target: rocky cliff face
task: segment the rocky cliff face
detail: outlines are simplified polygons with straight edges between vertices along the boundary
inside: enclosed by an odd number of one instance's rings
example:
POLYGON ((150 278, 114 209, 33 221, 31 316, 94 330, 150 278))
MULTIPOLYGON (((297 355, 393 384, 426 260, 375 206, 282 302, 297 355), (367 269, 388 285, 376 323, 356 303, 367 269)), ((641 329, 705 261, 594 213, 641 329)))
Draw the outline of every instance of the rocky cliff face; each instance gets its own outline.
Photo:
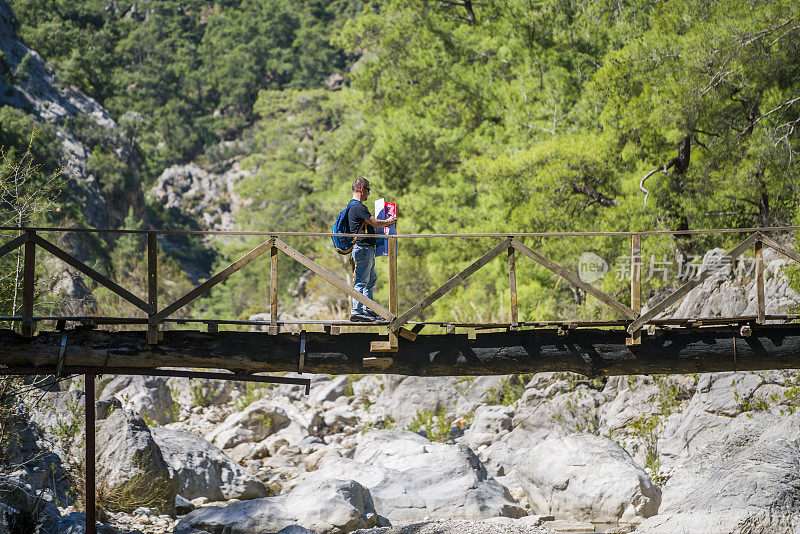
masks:
POLYGON ((63 86, 39 54, 23 45, 16 37, 14 29, 15 19, 13 11, 7 2, 0 0, 0 52, 4 55, 8 73, 0 76, 0 106, 11 106, 34 116, 39 122, 53 124, 56 128, 56 134, 63 146, 65 173, 69 178, 72 201, 81 203, 81 209, 89 225, 100 228, 117 227, 127 213, 127 207, 132 206, 139 213, 144 213, 141 193, 133 189, 127 191, 124 214, 120 206, 109 205, 109 200, 103 192, 97 178, 87 170, 87 162, 92 152, 68 127, 67 122, 78 117, 112 133, 118 130, 117 124, 106 110, 90 97, 74 88, 63 86))
POLYGON ((236 193, 236 184, 244 178, 251 175, 253 171, 242 169, 241 158, 233 158, 207 168, 202 167, 196 163, 173 166, 165 169, 147 195, 168 209, 176 210, 195 221, 199 221, 204 229, 228 231, 235 230, 235 214, 244 201, 236 193))

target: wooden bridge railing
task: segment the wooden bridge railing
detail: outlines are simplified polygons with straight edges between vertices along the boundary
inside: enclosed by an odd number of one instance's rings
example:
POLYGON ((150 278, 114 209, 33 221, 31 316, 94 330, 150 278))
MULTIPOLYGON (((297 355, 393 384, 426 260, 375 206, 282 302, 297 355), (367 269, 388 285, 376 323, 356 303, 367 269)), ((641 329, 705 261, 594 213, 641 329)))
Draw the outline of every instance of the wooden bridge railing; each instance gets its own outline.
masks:
MULTIPOLYGON (((800 252, 783 246, 769 236, 768 232, 796 230, 800 227, 699 230, 689 231, 524 233, 500 234, 418 234, 374 237, 389 240, 389 309, 354 290, 349 284, 285 242, 281 237, 290 236, 330 237, 327 233, 304 232, 226 232, 103 230, 47 228, 16 228, 0 227, 0 230, 20 232, 18 236, 0 246, 0 257, 24 246, 22 315, 0 318, 4 320, 21 321, 23 336, 33 336, 35 321, 44 318, 34 317, 34 277, 37 247, 53 255, 147 314, 146 321, 139 319, 109 318, 108 322, 135 324, 147 323, 148 343, 157 344, 160 339, 159 326, 168 321, 172 315, 253 261, 270 252, 270 309, 269 334, 279 334, 277 265, 279 252, 302 265, 350 297, 359 301, 385 320, 378 325, 387 327, 388 341, 372 343, 373 352, 396 352, 398 347, 398 336, 414 340, 420 328, 404 328, 424 310, 501 254, 507 253, 510 294, 510 322, 505 326, 512 330, 526 324, 519 321, 516 276, 517 254, 526 257, 592 296, 624 317, 619 324, 625 326, 629 335, 628 345, 640 344, 642 328, 657 321, 657 317, 714 273, 715 269, 707 268, 647 311, 641 314, 641 237, 652 235, 678 235, 734 233, 750 233, 747 238, 719 259, 719 263, 731 262, 752 247, 755 255, 757 294, 757 312, 755 323, 762 324, 768 319, 765 312, 762 248, 767 246, 800 263, 800 252), (159 283, 157 262, 158 236, 170 234, 262 235, 268 238, 246 254, 163 308, 159 309, 157 294, 159 283), (405 238, 428 238, 432 237, 467 238, 486 237, 501 238, 494 246, 471 264, 402 313, 398 312, 397 275, 397 240, 405 238), (519 239, 532 236, 545 237, 628 236, 631 240, 630 285, 630 307, 583 280, 579 276, 522 243, 519 239), (121 286, 40 235, 44 232, 98 232, 147 234, 147 300, 121 286)), ((341 320, 327 325, 334 334, 343 323, 356 327, 374 327, 375 323, 349 323, 341 320)), ((212 332, 222 323, 249 323, 245 321, 203 320, 212 332)), ((795 317, 786 315, 781 318, 790 319, 795 317)))

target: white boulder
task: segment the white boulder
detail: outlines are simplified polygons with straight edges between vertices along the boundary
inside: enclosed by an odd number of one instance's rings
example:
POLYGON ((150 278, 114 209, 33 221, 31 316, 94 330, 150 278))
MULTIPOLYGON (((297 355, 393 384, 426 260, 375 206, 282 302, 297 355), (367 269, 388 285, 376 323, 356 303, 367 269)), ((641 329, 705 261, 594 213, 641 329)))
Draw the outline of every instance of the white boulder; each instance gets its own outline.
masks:
POLYGON ((267 488, 250 473, 200 436, 189 432, 164 428, 154 428, 152 434, 161 451, 164 458, 176 474, 178 481, 178 494, 189 500, 204 496, 211 501, 223 501, 233 499, 244 500, 268 496, 267 488))
POLYGON ((100 423, 96 437, 96 448, 98 491, 105 496, 105 500, 110 507, 126 511, 128 507, 138 502, 140 506, 149 506, 170 514, 174 509, 177 492, 177 480, 158 447, 144 421, 130 410, 118 409, 100 423))
POLYGON ((327 479, 316 481, 308 481, 299 485, 290 492, 278 496, 233 503, 223 507, 204 507, 187 514, 176 527, 176 531, 195 529, 214 534, 248 534, 266 532, 297 532, 296 526, 318 533, 345 533, 362 528, 371 528, 379 522, 369 491, 357 482, 350 480, 327 479))
POLYGON ((418 521, 426 518, 441 519, 480 519, 499 516, 520 517, 526 512, 513 500, 504 487, 488 475, 485 468, 471 450, 466 446, 434 443, 419 435, 411 432, 382 430, 368 433, 361 437, 351 459, 329 455, 322 460, 318 470, 304 475, 305 480, 324 480, 344 477, 356 480, 369 489, 378 512, 392 521, 418 521))
POLYGON ((526 492, 533 513, 553 515, 557 517, 582 521, 609 522, 623 521, 630 522, 655 515, 658 511, 661 500, 661 492, 642 468, 635 463, 624 449, 609 439, 587 434, 549 438, 529 450, 523 463, 517 466, 517 474, 526 492))

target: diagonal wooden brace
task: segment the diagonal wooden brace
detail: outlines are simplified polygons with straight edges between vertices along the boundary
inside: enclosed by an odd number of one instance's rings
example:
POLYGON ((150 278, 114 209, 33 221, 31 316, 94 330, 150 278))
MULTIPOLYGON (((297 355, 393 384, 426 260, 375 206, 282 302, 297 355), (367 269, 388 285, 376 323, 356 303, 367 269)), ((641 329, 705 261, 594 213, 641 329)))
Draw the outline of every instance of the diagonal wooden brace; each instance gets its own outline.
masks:
POLYGON ((30 232, 24 232, 19 236, 4 244, 0 248, 0 258, 18 248, 29 241, 30 237, 30 232))
POLYGON ((759 239, 766 245, 780 253, 797 262, 800 263, 800 253, 790 248, 785 247, 780 244, 775 240, 771 238, 760 232, 759 233, 759 239))
POLYGON ((512 246, 524 255, 578 287, 579 287, 605 304, 625 315, 631 319, 635 319, 638 315, 634 310, 618 301, 609 295, 591 285, 584 282, 576 275, 568 270, 545 257, 539 253, 531 249, 515 239, 511 239, 512 246))
POLYGON ((35 234, 32 239, 34 243, 49 252, 87 276, 109 289, 116 294, 140 309, 149 314, 155 311, 151 306, 140 298, 128 291, 79 260, 50 242, 35 234))
POLYGON ((276 238, 270 238, 221 271, 193 289, 159 312, 149 317, 149 324, 156 324, 173 314, 176 311, 205 293, 218 284, 226 279, 239 270, 271 249, 276 238))
POLYGON ((419 302, 389 324, 389 330, 396 332, 401 327, 410 319, 416 316, 433 303, 454 288, 463 283, 466 279, 503 252, 507 251, 511 243, 512 239, 504 239, 503 241, 459 273, 454 276, 437 289, 425 297, 419 302))
MULTIPOLYGON (((645 313, 636 318, 627 328, 628 333, 632 333, 639 329, 650 320, 666 310, 673 304, 685 296, 692 289, 699 285, 715 272, 711 269, 707 269, 701 272, 697 278, 688 282, 671 294, 645 313)), ((731 262, 740 255, 753 246, 760 237, 759 233, 753 233, 741 243, 720 259, 718 263, 727 263, 731 262)))

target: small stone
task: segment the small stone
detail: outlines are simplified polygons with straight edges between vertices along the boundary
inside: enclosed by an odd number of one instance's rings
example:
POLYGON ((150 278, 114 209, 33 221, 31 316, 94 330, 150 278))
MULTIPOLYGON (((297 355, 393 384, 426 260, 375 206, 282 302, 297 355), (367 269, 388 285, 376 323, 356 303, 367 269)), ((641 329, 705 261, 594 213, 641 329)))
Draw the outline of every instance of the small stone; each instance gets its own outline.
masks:
POLYGON ((205 504, 209 503, 209 499, 205 496, 201 496, 194 499, 191 499, 190 503, 197 507, 207 505, 205 504))
POLYGON ((545 521, 542 526, 556 531, 560 533, 579 533, 594 532, 596 527, 592 523, 562 520, 545 521))

